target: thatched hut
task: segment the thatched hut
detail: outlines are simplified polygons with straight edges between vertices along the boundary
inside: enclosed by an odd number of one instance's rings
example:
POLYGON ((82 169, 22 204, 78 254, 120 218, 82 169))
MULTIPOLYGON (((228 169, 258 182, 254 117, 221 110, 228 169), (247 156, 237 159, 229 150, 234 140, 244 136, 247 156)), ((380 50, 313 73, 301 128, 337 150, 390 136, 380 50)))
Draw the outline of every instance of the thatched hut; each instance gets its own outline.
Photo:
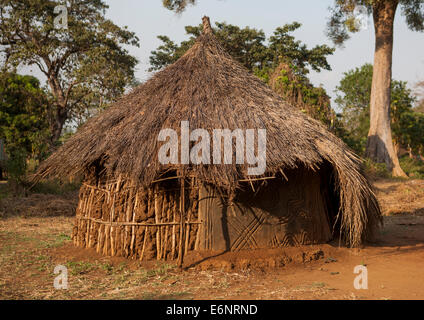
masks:
POLYGON ((176 62, 158 73, 109 108, 90 120, 54 154, 42 164, 39 170, 39 177, 54 176, 59 177, 83 175, 85 179, 80 191, 75 225, 72 237, 75 244, 82 247, 91 247, 104 254, 144 259, 152 258, 167 259, 181 258, 189 250, 233 250, 267 248, 326 242, 337 237, 354 247, 370 237, 379 225, 381 216, 378 203, 368 181, 361 172, 361 161, 342 141, 328 131, 319 123, 290 106, 265 84, 232 59, 215 39, 208 18, 204 17, 204 31, 190 50, 176 62), (217 164, 162 164, 157 157, 163 143, 157 139, 162 129, 170 128, 179 133, 183 121, 188 121, 191 129, 202 128, 211 133, 215 129, 266 129, 266 171, 262 174, 254 176, 248 174, 249 165, 241 163, 217 164))

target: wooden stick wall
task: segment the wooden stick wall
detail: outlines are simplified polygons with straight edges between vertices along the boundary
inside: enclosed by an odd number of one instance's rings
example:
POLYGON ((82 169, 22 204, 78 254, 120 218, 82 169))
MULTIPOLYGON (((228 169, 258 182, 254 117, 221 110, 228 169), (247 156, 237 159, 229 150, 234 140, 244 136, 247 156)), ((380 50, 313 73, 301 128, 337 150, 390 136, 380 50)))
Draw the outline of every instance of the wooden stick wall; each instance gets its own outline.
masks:
POLYGON ((193 184, 187 184, 182 194, 180 188, 167 188, 158 183, 148 190, 139 189, 131 182, 121 179, 111 183, 92 185, 85 182, 80 190, 75 224, 72 236, 74 244, 81 247, 94 248, 100 254, 112 256, 121 256, 133 259, 143 260, 147 259, 172 260, 193 249, 197 240, 200 223, 198 219, 198 193, 193 184), (186 210, 186 214, 181 215, 181 207, 186 210), (181 222, 181 216, 185 217, 181 222))

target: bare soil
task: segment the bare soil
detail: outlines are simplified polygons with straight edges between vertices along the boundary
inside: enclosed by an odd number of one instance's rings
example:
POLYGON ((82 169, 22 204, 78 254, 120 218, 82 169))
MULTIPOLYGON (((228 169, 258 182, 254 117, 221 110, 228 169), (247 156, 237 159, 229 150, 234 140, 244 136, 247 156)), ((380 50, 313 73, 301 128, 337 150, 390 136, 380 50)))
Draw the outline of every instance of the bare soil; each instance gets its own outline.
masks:
MULTIPOLYGON (((114 257, 105 257, 97 254, 94 250, 77 248, 72 245, 69 237, 73 226, 73 219, 65 208, 63 213, 56 215, 52 211, 52 202, 44 197, 38 205, 32 197, 30 209, 25 209, 22 199, 18 201, 19 213, 7 212, 0 216, 0 299, 424 299, 424 180, 395 181, 391 180, 377 180, 374 185, 385 215, 384 226, 375 242, 366 244, 363 248, 351 249, 340 246, 337 241, 321 245, 281 249, 232 252, 192 252, 185 258, 185 271, 180 271, 173 262, 146 261, 142 262, 114 257), (55 265, 66 265, 69 273, 69 289, 57 291, 53 286, 55 265), (355 290, 353 283, 356 276, 353 269, 358 265, 366 266, 368 271, 368 289, 355 290), (36 206, 40 215, 33 214, 36 206)), ((63 197, 55 204, 62 208, 75 205, 75 199, 63 197)))

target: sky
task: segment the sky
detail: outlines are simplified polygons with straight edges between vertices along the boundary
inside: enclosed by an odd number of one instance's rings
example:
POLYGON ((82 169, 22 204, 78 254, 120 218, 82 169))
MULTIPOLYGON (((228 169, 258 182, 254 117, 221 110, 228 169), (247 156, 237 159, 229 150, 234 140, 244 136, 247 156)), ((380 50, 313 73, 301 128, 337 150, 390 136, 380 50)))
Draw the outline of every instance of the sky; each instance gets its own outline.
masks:
MULTIPOLYGON (((185 32, 184 26, 201 24, 201 16, 208 15, 213 25, 215 21, 224 22, 242 27, 248 26, 263 30, 268 38, 277 27, 295 21, 302 23, 302 27, 294 33, 295 37, 311 47, 321 44, 333 45, 325 34, 326 24, 330 14, 328 9, 332 4, 334 0, 262 0, 198 0, 197 6, 190 6, 181 14, 176 14, 164 8, 161 0, 105 0, 109 7, 105 15, 119 26, 128 26, 129 30, 134 31, 140 39, 140 48, 132 47, 127 48, 131 54, 137 57, 140 63, 137 67, 136 77, 142 82, 147 80, 151 75, 148 71, 150 52, 158 47, 162 43, 157 39, 157 35, 166 35, 177 43, 188 38, 185 32)), ((370 19, 367 27, 355 34, 345 43, 344 48, 337 48, 336 52, 328 58, 332 71, 311 72, 310 77, 313 84, 322 85, 334 100, 335 95, 334 91, 346 71, 373 62, 374 44, 374 30, 370 19)), ((424 80, 424 33, 413 32, 408 29, 403 16, 398 9, 395 27, 393 61, 393 79, 407 81, 412 89, 418 81, 424 80)))

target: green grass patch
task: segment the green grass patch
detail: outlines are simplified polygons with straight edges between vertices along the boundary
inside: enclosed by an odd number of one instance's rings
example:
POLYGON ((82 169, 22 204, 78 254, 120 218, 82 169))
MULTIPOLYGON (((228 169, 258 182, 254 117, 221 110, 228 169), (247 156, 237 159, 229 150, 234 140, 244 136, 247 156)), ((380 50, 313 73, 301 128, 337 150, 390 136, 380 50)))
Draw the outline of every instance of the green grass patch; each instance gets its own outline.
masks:
POLYGON ((314 282, 311 286, 311 287, 316 288, 323 288, 327 285, 323 282, 314 282))
POLYGON ((78 262, 73 261, 66 263, 66 268, 67 266, 69 270, 70 268, 70 273, 75 276, 85 274, 95 269, 96 265, 92 263, 88 262, 76 261, 78 262))
POLYGON ((61 234, 50 236, 51 240, 49 239, 48 241, 44 241, 40 244, 45 248, 54 248, 62 246, 65 242, 67 242, 71 240, 71 237, 68 235, 64 233, 59 233, 61 234))

